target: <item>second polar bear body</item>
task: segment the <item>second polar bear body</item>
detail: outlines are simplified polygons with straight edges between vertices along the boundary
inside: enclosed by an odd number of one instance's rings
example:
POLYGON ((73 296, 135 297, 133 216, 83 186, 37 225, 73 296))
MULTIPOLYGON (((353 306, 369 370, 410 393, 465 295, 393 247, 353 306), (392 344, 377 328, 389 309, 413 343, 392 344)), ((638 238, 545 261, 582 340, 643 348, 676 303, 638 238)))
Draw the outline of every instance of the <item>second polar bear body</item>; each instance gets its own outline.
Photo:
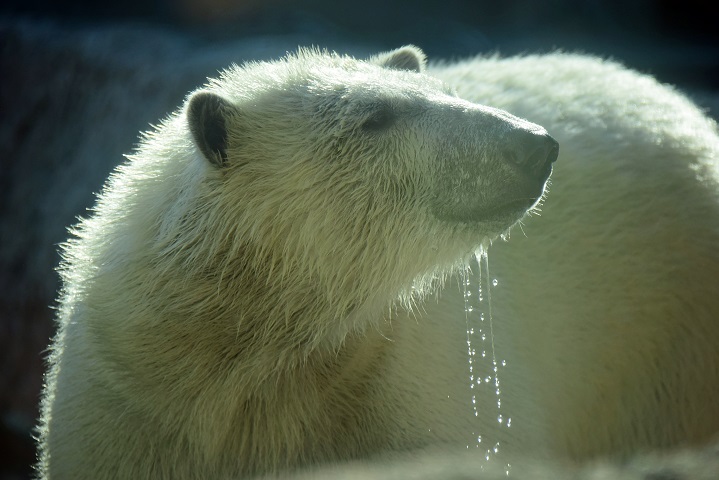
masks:
MULTIPOLYGON (((475 447, 478 434, 501 445, 502 452, 580 459, 602 454, 629 454, 642 449, 703 441, 716 431, 718 304, 712 294, 718 271, 716 162, 719 145, 715 126, 686 99, 649 79, 596 59, 559 55, 501 60, 481 59, 427 69, 450 89, 412 71, 424 69, 421 53, 408 48, 374 61, 388 71, 349 59, 322 59, 315 53, 292 57, 301 66, 251 66, 240 84, 227 79, 209 86, 231 97, 253 100, 230 120, 248 128, 229 129, 227 150, 215 151, 212 130, 194 131, 195 147, 184 116, 174 116, 147 139, 134 159, 117 173, 100 199, 96 215, 81 225, 64 272, 65 288, 41 427, 44 471, 52 476, 125 477, 222 478, 426 447, 475 447), (414 136, 393 109, 354 103, 353 83, 359 91, 391 92, 391 98, 436 98, 464 114, 478 107, 448 95, 453 87, 463 99, 506 110, 548 128, 563 147, 543 217, 530 219, 507 243, 497 242, 489 250, 490 275, 501 282, 492 292, 496 353, 508 363, 501 371, 503 412, 514 419, 510 428, 497 421, 495 394, 479 395, 478 417, 471 411, 463 294, 455 276, 441 282, 446 274, 459 271, 478 246, 501 233, 522 215, 517 208, 500 220, 466 219, 473 212, 489 212, 515 181, 511 170, 496 164, 490 180, 466 189, 476 167, 513 156, 506 125, 540 133, 539 127, 492 109, 485 129, 432 120, 433 129, 414 136), (369 136, 395 126, 414 149, 388 153, 380 136, 357 152, 335 132, 347 131, 360 114, 369 136), (363 175, 379 175, 370 198, 363 182, 341 175, 344 163, 293 170, 311 152, 319 158, 391 159, 361 164, 363 175), (313 97, 335 98, 348 125, 323 123, 328 106, 292 96, 290 86, 263 112, 263 95, 277 95, 277 79, 310 88, 313 97), (435 169, 426 159, 465 156, 481 145, 476 164, 435 169), (269 158, 269 164, 242 163, 242 182, 217 172, 227 160, 269 158), (240 296, 230 294, 248 273, 262 277, 240 296), (268 319, 264 324, 241 314, 256 297, 265 300, 250 313, 268 319), (396 222, 366 222, 368 212, 396 222), (235 200, 255 219, 227 207, 235 200), (469 132, 484 138, 458 140, 469 132), (298 109, 310 115, 299 124, 298 109)), ((204 111, 188 109, 189 122, 204 111)))

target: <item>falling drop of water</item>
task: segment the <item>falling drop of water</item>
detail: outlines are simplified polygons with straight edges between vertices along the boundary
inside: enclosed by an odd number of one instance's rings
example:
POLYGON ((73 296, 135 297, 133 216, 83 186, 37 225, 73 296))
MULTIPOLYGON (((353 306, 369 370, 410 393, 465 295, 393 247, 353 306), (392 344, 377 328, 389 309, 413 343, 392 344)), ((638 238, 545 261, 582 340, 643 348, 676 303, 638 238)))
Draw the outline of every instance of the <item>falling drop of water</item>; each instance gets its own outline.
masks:
MULTIPOLYGON (((475 417, 479 417, 479 408, 483 410, 483 415, 491 415, 491 410, 486 411, 490 405, 486 403, 487 398, 475 396, 474 393, 489 396, 494 393, 496 400, 496 417, 498 424, 503 427, 510 427, 512 418, 502 415, 502 404, 499 374, 499 366, 506 366, 506 360, 497 360, 495 350, 492 311, 492 298, 493 288, 497 287, 499 283, 498 279, 489 277, 488 259, 484 251, 477 251, 476 256, 478 271, 478 280, 473 287, 474 295, 470 290, 469 268, 462 272, 462 284, 464 288, 464 305, 467 333, 466 339, 468 360, 472 410, 475 417), (471 343, 479 340, 483 341, 480 351, 481 356, 477 356, 477 349, 471 343), (492 393, 484 387, 478 388, 492 381, 494 387, 492 393)), ((483 448, 486 460, 490 461, 490 457, 499 455, 500 443, 496 438, 491 438, 492 432, 482 432, 485 436, 473 434, 476 438, 475 448, 479 448, 480 443, 495 445, 489 448, 483 448)), ((509 464, 506 464, 505 472, 509 472, 509 464)))

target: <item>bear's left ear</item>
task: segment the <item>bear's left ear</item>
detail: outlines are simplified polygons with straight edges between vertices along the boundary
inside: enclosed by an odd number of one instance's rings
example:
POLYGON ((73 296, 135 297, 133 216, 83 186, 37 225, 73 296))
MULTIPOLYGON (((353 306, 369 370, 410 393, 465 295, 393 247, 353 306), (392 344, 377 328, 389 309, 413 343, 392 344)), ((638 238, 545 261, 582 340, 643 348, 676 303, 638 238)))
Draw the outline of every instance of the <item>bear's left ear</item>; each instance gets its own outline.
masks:
POLYGON ((227 159, 228 117, 235 108, 231 103, 216 94, 206 91, 201 91, 192 95, 188 102, 187 117, 189 128, 195 143, 205 158, 214 165, 220 167, 227 163, 227 159))
POLYGON ((392 69, 414 71, 419 73, 423 72, 426 65, 426 56, 420 48, 412 45, 408 45, 388 52, 379 54, 371 58, 370 61, 383 67, 392 69))

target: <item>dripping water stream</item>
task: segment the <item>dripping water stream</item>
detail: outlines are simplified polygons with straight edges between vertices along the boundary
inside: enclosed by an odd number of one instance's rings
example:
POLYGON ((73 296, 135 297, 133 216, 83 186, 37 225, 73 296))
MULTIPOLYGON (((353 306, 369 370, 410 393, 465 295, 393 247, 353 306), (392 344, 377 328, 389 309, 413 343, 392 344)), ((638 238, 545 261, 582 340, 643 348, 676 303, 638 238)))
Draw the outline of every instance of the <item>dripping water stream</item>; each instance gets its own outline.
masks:
MULTIPOLYGON (((504 415, 502 408, 501 383, 499 369, 506 366, 506 360, 498 360, 495 347, 491 298, 492 289, 498 286, 497 278, 490 280, 487 250, 482 248, 475 253, 476 264, 478 268, 477 283, 474 283, 469 270, 464 272, 462 279, 467 334, 466 338, 468 358, 470 394, 472 411, 474 417, 472 437, 473 445, 468 444, 467 448, 476 448, 484 451, 485 461, 500 455, 500 438, 495 438, 492 431, 482 432, 480 418, 495 415, 500 428, 510 428, 512 419, 504 415), (493 397, 496 401, 480 405, 479 394, 486 400, 493 397), (483 391, 488 389, 494 390, 488 394, 483 391)), ((505 470, 508 475, 510 466, 507 462, 505 470)))

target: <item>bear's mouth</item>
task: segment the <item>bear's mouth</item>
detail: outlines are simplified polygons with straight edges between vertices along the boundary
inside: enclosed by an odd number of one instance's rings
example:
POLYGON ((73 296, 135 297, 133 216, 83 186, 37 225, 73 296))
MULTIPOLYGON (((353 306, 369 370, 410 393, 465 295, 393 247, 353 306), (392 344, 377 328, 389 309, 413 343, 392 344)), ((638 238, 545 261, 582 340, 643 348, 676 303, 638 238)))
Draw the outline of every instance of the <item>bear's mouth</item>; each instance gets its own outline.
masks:
POLYGON ((465 218, 464 221, 477 222, 508 222, 513 223, 522 218, 528 210, 537 204, 539 197, 527 198, 518 199, 503 203, 495 206, 480 208, 473 211, 469 219, 465 218))
POLYGON ((472 224, 483 224, 491 229, 503 229, 509 227, 519 220, 532 208, 537 204, 544 194, 548 180, 552 172, 552 166, 549 164, 531 176, 527 172, 510 169, 511 180, 506 181, 499 185, 490 185, 482 191, 475 188, 463 188, 462 181, 440 182, 441 188, 432 209, 434 214, 438 219, 455 223, 472 224), (458 192, 450 196, 445 192, 458 192))
POLYGON ((499 204, 479 207, 466 205, 460 208, 456 207, 450 210, 444 210, 441 214, 435 213, 441 220, 454 223, 475 224, 488 224, 501 229, 509 227, 524 216, 526 212, 532 208, 539 201, 540 197, 527 197, 516 199, 499 204))
POLYGON ((466 198, 435 209, 435 215, 442 220, 461 223, 482 223, 509 227, 521 218, 541 200, 551 171, 551 167, 548 172, 544 173, 539 182, 526 179, 511 187, 497 191, 489 198, 481 198, 476 199, 466 198))

